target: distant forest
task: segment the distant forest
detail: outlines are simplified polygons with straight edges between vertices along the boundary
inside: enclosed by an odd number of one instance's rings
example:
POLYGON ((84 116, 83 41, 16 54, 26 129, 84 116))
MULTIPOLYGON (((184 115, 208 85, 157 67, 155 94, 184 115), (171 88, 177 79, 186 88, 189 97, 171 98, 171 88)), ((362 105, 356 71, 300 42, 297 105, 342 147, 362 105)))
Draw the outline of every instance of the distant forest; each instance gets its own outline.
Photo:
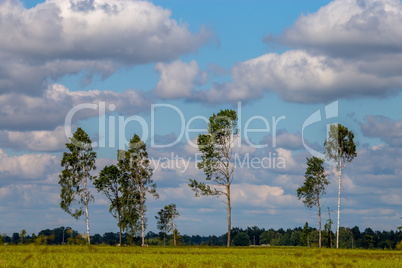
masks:
MULTIPOLYGON (((305 246, 318 247, 318 229, 309 227, 307 222, 304 227, 297 227, 293 229, 266 229, 255 226, 244 228, 232 228, 232 245, 237 246, 305 246)), ((362 231, 356 226, 352 228, 340 227, 340 248, 388 249, 400 248, 402 237, 402 231, 373 231, 370 227, 362 231)), ((0 236, 0 242, 3 244, 35 244, 39 245, 86 244, 86 241, 82 235, 68 227, 60 227, 52 230, 48 229, 40 231, 38 234, 26 235, 24 231, 20 233, 14 233, 11 237, 4 235, 0 236)), ((178 233, 178 245, 185 246, 195 245, 204 246, 226 246, 227 233, 219 236, 182 235, 178 233)), ((174 245, 171 235, 167 235, 162 232, 156 233, 149 231, 145 238, 146 245, 163 246, 164 243, 168 246, 174 245)), ((119 233, 108 232, 102 235, 98 234, 91 236, 91 244, 117 245, 119 242, 119 233)), ((335 249, 336 237, 332 231, 330 233, 327 225, 323 232, 323 246, 330 248, 331 244, 335 249)), ((126 233, 122 237, 122 244, 127 245, 141 245, 141 236, 133 237, 126 233)))

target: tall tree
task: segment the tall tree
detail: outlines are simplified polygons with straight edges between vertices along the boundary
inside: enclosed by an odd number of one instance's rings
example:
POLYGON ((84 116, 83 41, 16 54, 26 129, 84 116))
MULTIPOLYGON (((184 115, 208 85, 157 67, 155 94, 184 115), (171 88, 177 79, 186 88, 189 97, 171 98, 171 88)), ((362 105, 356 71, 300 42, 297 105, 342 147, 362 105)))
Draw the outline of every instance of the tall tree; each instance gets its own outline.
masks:
POLYGON ((119 234, 119 243, 121 246, 122 238, 122 211, 124 204, 124 196, 123 196, 126 186, 126 184, 120 170, 114 165, 109 166, 105 166, 99 175, 99 178, 94 181, 95 188, 100 192, 102 191, 111 203, 109 208, 109 212, 111 213, 114 218, 118 220, 119 234))
POLYGON ((120 150, 118 156, 119 160, 118 165, 128 185, 127 190, 131 196, 138 198, 140 216, 141 220, 142 246, 145 246, 145 226, 146 220, 145 216, 146 208, 145 204, 146 200, 146 195, 147 193, 156 198, 160 197, 156 191, 156 184, 152 181, 153 170, 152 170, 146 149, 146 144, 140 139, 138 135, 134 134, 133 138, 130 141, 128 150, 124 151, 120 150))
POLYGON ((24 244, 24 240, 26 236, 26 231, 24 228, 20 233, 21 240, 21 244, 24 244))
POLYGON ((95 164, 96 152, 93 152, 90 138, 86 132, 80 128, 78 128, 66 146, 70 152, 64 152, 61 164, 64 169, 59 177, 59 184, 61 187, 61 200, 60 205, 63 210, 78 220, 84 213, 86 215, 87 235, 87 240, 90 245, 90 233, 89 222, 88 203, 94 200, 94 198, 88 189, 88 182, 96 177, 91 175, 91 171, 96 169, 95 164))
POLYGON ((218 113, 213 115, 209 118, 208 129, 208 133, 198 135, 197 144, 201 154, 202 161, 197 164, 198 168, 203 170, 206 176, 207 183, 212 183, 214 186, 205 183, 190 179, 189 185, 195 193, 195 196, 206 195, 210 195, 215 196, 222 195, 226 196, 226 201, 223 202, 227 204, 228 216, 228 226, 227 247, 230 247, 231 235, 231 198, 230 189, 235 168, 233 161, 232 149, 238 133, 237 122, 238 118, 237 117, 236 111, 230 109, 222 110, 218 113))
POLYGON ((321 226, 321 216, 320 197, 324 194, 329 183, 327 179, 327 175, 323 166, 324 160, 313 156, 313 157, 307 159, 307 168, 305 174, 305 180, 304 185, 297 189, 297 194, 299 201, 301 198, 305 206, 311 209, 312 207, 317 206, 318 210, 319 222, 319 247, 321 248, 322 241, 321 226))
POLYGON ((165 209, 161 209, 157 214, 159 215, 155 216, 155 217, 157 221, 157 227, 163 234, 163 244, 165 247, 166 235, 169 231, 170 228, 169 223, 167 218, 165 209))
POLYGON ((301 236, 301 241, 303 245, 308 245, 306 246, 310 247, 310 236, 313 230, 310 226, 309 228, 308 222, 306 222, 303 228, 303 230, 301 236))
MULTIPOLYGON (((176 208, 176 204, 171 204, 167 205, 162 209, 158 212, 158 216, 154 217, 157 219, 157 228, 163 232, 165 237, 165 233, 172 231, 173 234, 174 244, 176 247, 176 233, 177 235, 176 229, 175 220, 179 215, 179 213, 176 208)), ((164 243, 165 245, 165 240, 164 243)))
POLYGON ((332 160, 338 172, 339 178, 338 201, 337 233, 337 241, 336 248, 339 248, 339 238, 340 216, 341 189, 342 177, 342 171, 348 163, 349 164, 357 155, 356 150, 356 146, 354 142, 354 136, 353 132, 348 130, 348 128, 340 124, 331 124, 327 139, 324 144, 326 152, 326 156, 328 160, 332 160))
POLYGON ((332 230, 332 226, 333 222, 331 218, 331 211, 329 207, 328 208, 328 212, 329 218, 328 216, 327 222, 324 227, 325 230, 328 236, 328 246, 332 248, 333 245, 332 240, 333 234, 332 230))

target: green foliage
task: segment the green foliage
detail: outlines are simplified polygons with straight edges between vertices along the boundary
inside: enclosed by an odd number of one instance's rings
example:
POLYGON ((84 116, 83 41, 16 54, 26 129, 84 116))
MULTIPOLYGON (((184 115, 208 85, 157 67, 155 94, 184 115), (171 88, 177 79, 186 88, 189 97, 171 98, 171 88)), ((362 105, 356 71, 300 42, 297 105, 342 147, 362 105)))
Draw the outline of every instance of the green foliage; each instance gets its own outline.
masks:
POLYGON ((313 230, 308 224, 308 222, 306 222, 303 228, 303 230, 301 236, 301 244, 304 246, 310 246, 310 236, 313 230))
POLYGON ((179 213, 176 208, 176 204, 171 204, 167 205, 157 213, 158 215, 154 217, 157 219, 157 228, 161 231, 165 233, 169 233, 175 229, 174 219, 179 216, 179 213))
POLYGON ((325 194, 326 188, 330 182, 327 179, 327 175, 323 166, 324 160, 316 157, 312 157, 307 159, 307 168, 305 174, 305 181, 303 186, 297 189, 297 196, 299 200, 302 199, 306 207, 311 208, 315 206, 319 205, 319 200, 322 195, 325 194))
POLYGON ((238 233, 237 233, 232 242, 233 245, 236 246, 249 246, 251 243, 249 236, 244 232, 240 232, 238 233))
POLYGON ((84 213, 84 209, 90 201, 95 200, 87 188, 87 182, 96 177, 91 175, 91 171, 96 169, 95 164, 96 152, 93 152, 90 138, 87 133, 80 128, 78 128, 66 146, 69 152, 64 152, 61 164, 64 169, 59 177, 59 184, 61 187, 61 192, 60 196, 61 200, 60 205, 63 210, 72 216, 77 219, 84 213))
POLYGON ((199 134, 197 141, 198 147, 202 154, 202 161, 198 165, 198 169, 203 169, 207 180, 214 180, 218 182, 223 179, 226 180, 229 174, 222 175, 220 171, 222 169, 222 165, 227 166, 229 165, 228 158, 230 155, 230 149, 235 141, 234 136, 238 134, 237 123, 237 118, 236 111, 227 109, 229 110, 222 110, 217 114, 210 117, 208 127, 208 134, 199 134))
POLYGON ((165 237, 169 232, 173 231, 174 244, 176 244, 176 236, 175 231, 177 234, 177 232, 174 220, 179 216, 179 213, 176 208, 176 204, 171 204, 167 205, 157 213, 159 215, 154 217, 157 219, 157 227, 164 235, 164 246, 165 244, 165 237))
POLYGON ((299 200, 302 199, 305 206, 311 209, 314 205, 318 207, 319 223, 319 247, 321 247, 321 216, 320 197, 324 194, 329 183, 327 179, 327 175, 323 166, 324 160, 313 156, 313 157, 307 159, 307 168, 305 174, 305 180, 304 185, 297 189, 297 196, 299 200))
POLYGON ((261 234, 260 239, 260 244, 270 244, 272 238, 274 237, 275 233, 273 230, 268 230, 270 231, 266 231, 261 234))
POLYGON ((119 233, 119 244, 121 244, 122 229, 121 218, 123 208, 126 203, 125 198, 127 191, 127 182, 122 175, 122 172, 114 165, 109 166, 105 166, 103 170, 99 173, 99 178, 94 181, 95 188, 99 191, 98 192, 102 191, 109 200, 110 202, 109 212, 111 213, 114 218, 118 220, 119 233))
POLYGON ((40 235, 38 236, 37 236, 34 242, 37 245, 47 245, 47 240, 44 235, 40 235))
POLYGON ((356 150, 356 146, 354 142, 354 136, 353 132, 348 130, 348 128, 340 124, 332 124, 329 131, 328 135, 328 139, 326 140, 324 144, 326 152, 326 155, 329 160, 334 160, 337 165, 338 170, 343 168, 346 164, 351 162, 357 155, 356 150))
POLYGON ((140 228, 140 220, 142 232, 144 232, 146 219, 144 215, 146 211, 145 203, 147 198, 145 194, 149 194, 155 198, 160 197, 156 191, 156 183, 154 183, 152 179, 153 171, 150 166, 150 162, 146 148, 146 144, 140 139, 138 135, 134 134, 133 138, 130 141, 128 151, 119 150, 118 155, 118 166, 121 172, 122 179, 124 180, 125 186, 123 195, 125 204, 122 210, 122 228, 129 231, 132 234, 137 233, 140 228))
MULTIPOLYGON (((218 114, 214 114, 210 117, 208 125, 208 133, 199 135, 197 140, 198 148, 202 154, 201 155, 201 159, 202 161, 197 164, 198 168, 203 170, 206 176, 206 181, 212 181, 215 185, 224 186, 231 183, 231 177, 234 171, 234 166, 230 166, 231 153, 231 149, 238 133, 237 124, 237 118, 236 111, 227 109, 228 110, 221 110, 218 114)), ((197 196, 204 195, 218 195, 226 193, 203 183, 199 182, 195 180, 190 180, 190 186, 197 196)))
POLYGON ((197 163, 197 167, 202 170, 203 170, 206 177, 206 183, 190 179, 189 187, 195 192, 195 196, 208 195, 216 196, 219 195, 223 195, 227 197, 226 203, 228 207, 228 237, 227 246, 230 246, 231 213, 230 194, 230 186, 232 182, 235 165, 231 163, 232 157, 232 148, 237 137, 238 132, 237 123, 238 118, 237 117, 236 111, 229 109, 225 110, 221 110, 218 114, 214 114, 209 118, 208 129, 208 134, 199 134, 197 141, 198 148, 201 153, 201 162, 197 163), (207 185, 210 183, 214 185, 214 186, 207 185))
POLYGON ((26 231, 24 228, 20 233, 21 240, 21 244, 24 244, 25 241, 24 240, 26 236, 26 231))

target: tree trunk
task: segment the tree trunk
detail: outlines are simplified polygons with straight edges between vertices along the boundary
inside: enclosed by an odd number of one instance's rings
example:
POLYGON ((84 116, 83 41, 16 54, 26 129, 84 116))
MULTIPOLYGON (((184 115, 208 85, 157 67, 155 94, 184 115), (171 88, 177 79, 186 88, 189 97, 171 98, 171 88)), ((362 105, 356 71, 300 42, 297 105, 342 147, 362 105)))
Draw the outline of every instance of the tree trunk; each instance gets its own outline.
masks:
POLYGON ((320 207, 319 198, 317 201, 318 207, 319 223, 319 248, 321 248, 322 244, 322 239, 321 224, 321 211, 320 207))
POLYGON ((174 246, 176 246, 176 231, 174 223, 174 215, 172 219, 173 229, 174 242, 174 246))
POLYGON ((336 247, 338 250, 339 246, 339 236, 340 218, 340 210, 341 192, 341 178, 342 170, 340 167, 339 172, 339 181, 338 198, 338 207, 337 224, 337 238, 336 247))
POLYGON ((85 209, 86 218, 87 230, 87 239, 89 245, 90 243, 90 236, 89 219, 88 205, 87 190, 87 179, 85 176, 84 183, 84 191, 85 209))
POLYGON ((230 196, 230 185, 228 181, 227 190, 227 197, 228 213, 228 234, 227 247, 230 247, 231 239, 231 213, 230 196))
POLYGON ((118 208, 118 214, 119 230, 119 243, 120 247, 122 242, 121 241, 122 234, 121 221, 120 208, 118 208))
POLYGON ((141 214, 141 219, 142 237, 142 246, 145 246, 145 231, 144 214, 144 196, 142 183, 141 181, 140 190, 140 200, 141 208, 140 206, 141 214))

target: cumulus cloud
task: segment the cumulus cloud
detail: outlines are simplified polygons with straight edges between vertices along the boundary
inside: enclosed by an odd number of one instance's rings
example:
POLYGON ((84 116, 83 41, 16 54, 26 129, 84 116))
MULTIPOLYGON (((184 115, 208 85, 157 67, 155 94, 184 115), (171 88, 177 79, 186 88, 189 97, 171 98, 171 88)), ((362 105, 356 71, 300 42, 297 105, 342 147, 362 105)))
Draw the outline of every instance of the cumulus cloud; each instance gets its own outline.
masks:
POLYGON ((93 104, 97 105, 97 109, 86 108, 76 112, 73 118, 73 122, 87 118, 99 115, 99 108, 100 102, 105 102, 105 112, 110 112, 109 105, 114 105, 115 111, 125 113, 132 115, 139 113, 150 107, 150 101, 141 93, 133 90, 129 90, 119 93, 112 91, 102 91, 98 90, 84 91, 71 91, 65 87, 59 84, 50 85, 41 97, 31 96, 14 93, 0 95, 0 116, 5 119, 0 120, 0 128, 11 130, 51 130, 64 123, 67 115, 72 108, 80 104, 93 104))
POLYGON ((40 131, 7 131, 9 130, 0 131, 0 145, 4 148, 10 148, 23 150, 42 151, 58 151, 66 147, 65 145, 68 141, 66 136, 64 127, 60 126, 55 129, 51 131, 42 130, 40 131))
POLYGON ((268 92, 273 92, 286 101, 304 103, 326 102, 339 98, 362 97, 385 97, 399 92, 402 87, 402 46, 400 40, 402 36, 401 26, 402 3, 396 0, 378 1, 361 1, 357 0, 341 1, 337 0, 331 3, 314 13, 303 16, 279 37, 273 39, 293 48, 280 54, 276 53, 270 53, 236 64, 231 70, 232 82, 214 83, 210 89, 197 92, 191 99, 212 103, 220 103, 250 100, 259 98, 268 92))
POLYGON ((395 121, 387 117, 379 115, 375 116, 368 115, 365 117, 366 123, 360 123, 361 130, 366 137, 374 137, 379 138, 389 145, 392 146, 402 147, 402 120, 395 121))
POLYGON ((371 192, 381 189, 401 188, 400 180, 402 175, 402 171, 400 167, 402 166, 402 149, 398 147, 393 147, 384 145, 380 145, 358 150, 356 159, 351 164, 344 169, 345 175, 346 173, 357 187, 353 191, 359 191, 363 190, 367 194, 367 187, 370 187, 371 192), (363 189, 359 188, 363 187, 363 189))
POLYGON ((196 82, 197 78, 200 74, 198 63, 194 60, 188 63, 182 62, 180 59, 169 64, 161 63, 157 63, 155 66, 155 70, 159 72, 160 79, 157 84, 155 90, 155 94, 159 97, 167 99, 173 99, 178 98, 187 97, 191 96, 193 88, 196 82))
POLYGON ((45 180, 47 175, 59 169, 60 163, 60 159, 52 154, 26 154, 18 156, 10 156, 0 148, 0 164, 1 184, 7 184, 14 183, 19 179, 45 180))
POLYGON ((203 28, 196 34, 191 33, 186 26, 170 18, 171 11, 145 1, 117 0, 112 1, 100 0, 89 1, 49 0, 29 9, 25 8, 21 2, 13 1, 3 1, 0 5, 0 17, 2 22, 0 26, 0 63, 0 92, 22 92, 36 95, 48 78, 54 80, 66 74, 75 74, 85 69, 89 79, 95 74, 101 74, 104 78, 113 73, 121 67, 158 61, 165 61, 177 58, 180 54, 193 52, 210 38, 210 33, 203 28))
POLYGON ((333 1, 324 7, 320 8, 318 12, 300 16, 298 20, 289 28, 285 30, 283 36, 279 37, 279 41, 293 47, 301 48, 326 54, 336 57, 369 57, 373 54, 393 54, 402 52, 402 45, 400 41, 402 37, 402 31, 400 26, 402 22, 402 3, 398 0, 353 0, 341 1, 333 1))
POLYGON ((232 68, 231 73, 234 81, 221 84, 214 84, 210 90, 198 92, 192 99, 205 101, 210 103, 235 102, 242 100, 247 100, 259 98, 267 92, 275 92, 278 96, 287 101, 305 103, 327 102, 339 98, 364 96, 379 97, 386 96, 396 93, 402 86, 402 76, 396 70, 402 70, 402 54, 363 61, 355 61, 319 55, 313 55, 303 50, 290 50, 281 54, 271 53, 238 64, 232 68), (390 72, 386 73, 380 66, 385 66, 390 72))

